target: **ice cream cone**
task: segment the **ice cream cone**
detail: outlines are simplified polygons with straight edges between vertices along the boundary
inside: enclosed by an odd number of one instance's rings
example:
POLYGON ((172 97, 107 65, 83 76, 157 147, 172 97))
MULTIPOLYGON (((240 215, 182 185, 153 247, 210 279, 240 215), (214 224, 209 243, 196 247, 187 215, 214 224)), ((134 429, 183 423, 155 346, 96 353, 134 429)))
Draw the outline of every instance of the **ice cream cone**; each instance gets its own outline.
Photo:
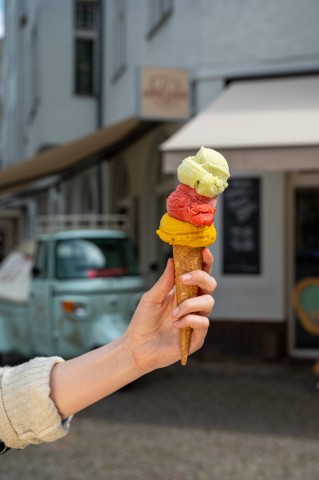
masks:
MULTIPOLYGON (((190 156, 184 159, 177 169, 178 179, 180 183, 167 199, 167 212, 162 216, 159 227, 156 232, 161 240, 173 246, 173 252, 175 268, 175 280, 177 300, 177 305, 189 298, 197 296, 199 287, 183 285, 180 279, 181 274, 197 269, 202 269, 202 249, 215 243, 216 237, 216 231, 214 225, 214 217, 216 210, 217 197, 228 187, 229 169, 226 159, 218 152, 212 149, 201 147, 195 156, 190 156)), ((191 328, 181 329, 179 335, 182 365, 186 365, 191 338, 191 328)))
MULTIPOLYGON (((175 272, 175 278, 177 305, 178 305, 185 300, 196 296, 198 292, 198 285, 186 285, 181 282, 180 277, 182 275, 197 269, 202 269, 202 247, 195 248, 182 245, 173 245, 173 253, 175 272)), ((188 356, 191 336, 191 328, 189 327, 184 329, 179 329, 179 339, 181 355, 181 364, 186 365, 188 356)))

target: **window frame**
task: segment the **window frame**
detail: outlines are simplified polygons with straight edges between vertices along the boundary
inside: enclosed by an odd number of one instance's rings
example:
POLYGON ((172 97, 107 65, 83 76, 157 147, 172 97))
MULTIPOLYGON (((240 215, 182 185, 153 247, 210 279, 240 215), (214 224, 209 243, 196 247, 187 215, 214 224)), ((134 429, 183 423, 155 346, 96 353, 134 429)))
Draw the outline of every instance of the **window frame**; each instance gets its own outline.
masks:
POLYGON ((74 34, 73 45, 74 53, 73 57, 74 61, 73 74, 73 86, 75 96, 90 97, 94 97, 98 96, 98 88, 99 66, 98 62, 99 54, 99 23, 100 7, 99 0, 74 0, 73 9, 73 24, 74 34), (77 41, 90 42, 92 43, 92 66, 91 79, 92 87, 90 91, 81 91, 78 87, 79 81, 78 83, 77 68, 77 41), (77 23, 77 7, 79 3, 85 3, 95 5, 95 18, 91 29, 78 28, 77 23))

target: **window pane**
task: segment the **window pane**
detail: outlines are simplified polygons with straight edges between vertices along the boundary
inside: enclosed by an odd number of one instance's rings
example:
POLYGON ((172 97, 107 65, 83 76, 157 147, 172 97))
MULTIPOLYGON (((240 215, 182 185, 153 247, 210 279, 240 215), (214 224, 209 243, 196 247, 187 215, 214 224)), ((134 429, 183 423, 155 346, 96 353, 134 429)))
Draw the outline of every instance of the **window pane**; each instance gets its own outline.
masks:
POLYGON ((137 267, 131 244, 127 239, 112 239, 98 238, 96 239, 68 240, 60 241, 57 246, 56 254, 57 262, 57 278, 64 279, 85 279, 107 277, 113 277, 133 275, 137 274, 137 267))
POLYGON ((97 7, 96 2, 90 1, 86 1, 82 0, 80 1, 76 1, 75 9, 75 13, 76 29, 79 30, 88 30, 92 31, 96 30, 97 18, 97 7))
POLYGON ((93 94, 93 53, 94 47, 92 39, 82 39, 80 40, 76 40, 76 47, 75 70, 75 87, 76 93, 83 94, 93 94))

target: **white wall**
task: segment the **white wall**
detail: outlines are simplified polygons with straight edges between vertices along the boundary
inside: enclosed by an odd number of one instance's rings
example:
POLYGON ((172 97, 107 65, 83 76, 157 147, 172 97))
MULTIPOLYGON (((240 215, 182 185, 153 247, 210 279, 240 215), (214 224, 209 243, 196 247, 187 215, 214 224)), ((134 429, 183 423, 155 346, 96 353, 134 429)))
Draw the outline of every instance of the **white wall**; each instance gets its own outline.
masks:
POLYGON ((200 2, 202 9, 200 32, 203 40, 199 54, 199 63, 203 65, 211 64, 215 67, 231 65, 237 67, 244 64, 256 65, 266 62, 277 62, 281 60, 296 62, 306 57, 318 58, 318 48, 319 34, 317 26, 319 15, 319 4, 317 0, 305 0, 301 2, 293 0, 273 0, 265 2, 264 0, 246 0, 239 2, 235 0, 205 0, 200 2))
POLYGON ((96 98, 79 96, 74 94, 74 78, 73 74, 74 60, 73 2, 69 0, 43 0, 41 31, 41 83, 42 87, 41 98, 41 108, 43 112, 43 131, 42 144, 54 144, 65 143, 94 131, 97 127, 96 108, 96 98))
POLYGON ((238 75, 263 74, 285 71, 303 72, 306 68, 317 68, 319 57, 318 45, 319 41, 319 30, 317 26, 319 15, 319 2, 315 0, 305 0, 301 2, 289 0, 246 0, 242 2, 235 0, 174 0, 174 12, 153 35, 149 38, 149 0, 126 1, 126 13, 127 59, 125 69, 120 77, 114 81, 112 68, 115 37, 114 30, 116 0, 108 1, 105 16, 105 68, 104 72, 106 81, 104 102, 105 124, 109 124, 136 113, 137 109, 138 92, 137 71, 140 66, 167 66, 189 68, 195 91, 195 112, 199 111, 218 94, 223 85, 223 79, 238 75))
POLYGON ((44 146, 66 143, 94 131, 97 125, 96 108, 96 99, 92 97, 83 97, 74 95, 73 82, 74 53, 73 8, 73 0, 30 0, 26 2, 19 0, 8 0, 6 4, 6 45, 4 75, 5 100, 4 107, 3 147, 5 164, 15 163, 31 156, 44 146), (37 44, 36 69, 32 69, 32 33, 35 27, 38 31, 37 44), (32 89, 35 83, 35 74, 38 87, 38 100, 36 109, 32 112, 32 89), (21 27, 20 20, 23 15, 27 16, 25 25, 21 27))
POLYGON ((127 50, 125 70, 119 78, 114 80, 113 59, 115 37, 114 30, 116 15, 115 0, 108 2, 105 14, 106 30, 105 46, 107 53, 104 74, 107 81, 104 100, 105 124, 113 123, 127 116, 137 114, 138 110, 139 90, 138 74, 140 66, 162 66, 178 68, 188 68, 192 69, 196 66, 198 55, 198 35, 191 35, 192 29, 197 22, 197 17, 200 11, 198 3, 191 0, 174 1, 174 10, 172 15, 152 36, 148 36, 150 29, 149 17, 150 13, 150 0, 139 0, 132 2, 126 1, 126 20, 127 50))
MULTIPOLYGON (((270 173, 257 173, 252 174, 241 174, 241 176, 260 176, 261 180, 261 275, 223 275, 222 270, 222 249, 223 239, 222 218, 223 214, 222 195, 218 201, 215 219, 215 225, 217 232, 217 241, 211 248, 215 258, 214 267, 214 275, 218 283, 218 287, 214 295, 216 303, 213 316, 218 319, 263 320, 263 319, 286 320, 285 295, 286 253, 285 241, 286 242, 285 174, 276 172, 270 173)), ((232 177, 240 176, 237 172, 232 172, 232 177)))

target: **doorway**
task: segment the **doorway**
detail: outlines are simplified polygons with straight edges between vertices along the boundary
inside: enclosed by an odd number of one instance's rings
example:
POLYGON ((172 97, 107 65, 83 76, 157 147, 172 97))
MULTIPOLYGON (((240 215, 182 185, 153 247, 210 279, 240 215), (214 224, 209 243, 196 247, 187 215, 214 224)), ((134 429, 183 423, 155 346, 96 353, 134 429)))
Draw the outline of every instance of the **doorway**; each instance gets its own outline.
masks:
POLYGON ((291 243, 290 266, 289 278, 291 287, 290 292, 290 317, 289 322, 290 352, 293 356, 300 357, 319 358, 319 175, 300 175, 292 175, 290 189, 290 202, 292 226, 287 231, 292 233, 291 243))

